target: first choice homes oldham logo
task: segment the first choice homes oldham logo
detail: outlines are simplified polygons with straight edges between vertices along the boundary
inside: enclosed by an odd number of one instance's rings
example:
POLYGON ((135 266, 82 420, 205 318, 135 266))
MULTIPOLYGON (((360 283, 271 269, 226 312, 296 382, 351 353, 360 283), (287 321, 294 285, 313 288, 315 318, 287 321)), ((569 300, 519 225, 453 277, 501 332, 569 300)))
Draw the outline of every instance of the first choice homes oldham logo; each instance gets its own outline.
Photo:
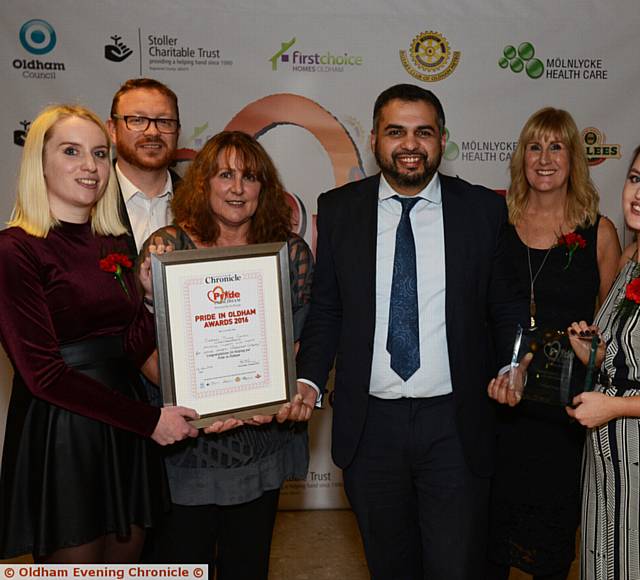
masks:
POLYGON ((275 71, 279 70, 277 65, 285 63, 292 72, 326 73, 329 72, 344 72, 363 65, 363 57, 345 52, 337 54, 332 51, 323 49, 319 52, 309 52, 296 49, 290 50, 298 42, 295 36, 291 40, 281 43, 280 49, 273 54, 268 60, 271 64, 271 69, 275 71))
POLYGON ((434 82, 439 81, 451 75, 460 62, 461 51, 451 51, 448 40, 442 33, 434 31, 424 31, 414 37, 408 51, 400 49, 400 59, 403 66, 410 75, 419 80, 426 82, 434 82))
POLYGON ((19 42, 23 50, 34 56, 30 58, 14 58, 12 62, 13 68, 21 72, 23 78, 38 79, 55 79, 57 72, 66 70, 65 63, 46 60, 39 58, 53 51, 57 43, 57 36, 55 30, 47 21, 39 19, 33 19, 23 23, 18 33, 19 42))

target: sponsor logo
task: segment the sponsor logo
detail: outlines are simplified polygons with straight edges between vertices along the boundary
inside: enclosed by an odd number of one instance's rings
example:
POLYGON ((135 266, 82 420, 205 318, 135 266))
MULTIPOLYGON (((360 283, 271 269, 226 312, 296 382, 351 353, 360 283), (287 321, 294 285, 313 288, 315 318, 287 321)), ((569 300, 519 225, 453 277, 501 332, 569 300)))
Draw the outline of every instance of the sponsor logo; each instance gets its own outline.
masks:
POLYGON ((535 57, 535 47, 529 42, 523 42, 516 49, 513 45, 508 45, 504 47, 502 55, 498 61, 499 67, 505 69, 509 68, 513 73, 520 73, 524 70, 529 77, 533 79, 537 79, 541 77, 544 72, 544 65, 542 61, 535 57))
POLYGON ((460 62, 461 51, 451 51, 448 40, 442 33, 434 31, 424 31, 413 38, 408 51, 400 49, 400 59, 403 66, 410 75, 419 80, 426 82, 437 82, 451 75, 460 62))
POLYGON ((233 61, 223 56, 221 49, 208 46, 193 46, 183 42, 179 37, 164 33, 146 34, 146 43, 143 50, 148 58, 148 68, 152 71, 183 71, 200 70, 205 67, 233 66, 233 61))
POLYGON ((125 43, 121 42, 122 37, 115 35, 110 36, 110 38, 113 42, 104 46, 104 58, 113 62, 121 62, 127 59, 133 52, 125 43))
POLYGON ((33 19, 24 23, 20 29, 19 34, 20 43, 25 50, 34 55, 43 55, 49 53, 54 49, 57 40, 56 33, 52 26, 44 20, 38 19, 33 19))
POLYGON ((606 135, 601 131, 594 127, 589 127, 581 131, 588 163, 591 166, 599 165, 608 159, 621 159, 621 144, 610 144, 606 143, 606 135))
POLYGON ((269 60, 271 63, 273 72, 277 70, 278 60, 280 60, 285 63, 289 63, 289 55, 286 51, 290 48, 297 42, 295 37, 288 42, 282 42, 281 47, 269 60))
POLYGON ((21 71, 22 78, 39 79, 55 79, 57 72, 66 70, 65 63, 48 61, 37 58, 54 50, 57 42, 57 36, 53 27, 46 21, 39 19, 33 19, 26 22, 21 26, 18 35, 21 47, 36 58, 29 59, 14 58, 12 62, 13 69, 21 71))
POLYGON ((517 146, 517 141, 495 140, 464 140, 460 142, 461 160, 467 162, 507 162, 511 160, 517 146))
POLYGON ((225 275, 209 276, 205 277, 204 282, 206 284, 218 284, 224 282, 236 282, 241 280, 243 278, 237 274, 231 274, 229 275, 225 275))
POLYGON ((224 290, 221 285, 216 285, 212 290, 207 291, 207 297, 210 302, 221 304, 230 301, 234 301, 241 298, 240 292, 232 290, 224 290))
POLYGON ((460 151, 458 144, 450 139, 450 134, 449 130, 445 127, 445 134, 446 142, 445 149, 443 153, 443 158, 448 161, 452 161, 458 158, 460 151))
POLYGON ((268 59, 271 64, 272 71, 278 71, 278 63, 287 65, 287 70, 294 72, 325 73, 338 72, 345 72, 355 67, 361 66, 364 61, 362 56, 357 55, 353 55, 347 52, 338 54, 330 50, 322 50, 318 52, 313 51, 309 52, 300 50, 289 51, 298 42, 295 37, 287 42, 281 42, 281 48, 268 59))
POLYGON ((15 146, 23 147, 25 142, 26 137, 30 123, 30 121, 25 120, 20 122, 22 129, 17 129, 13 131, 13 142, 15 146))
POLYGON ((514 73, 519 74, 523 72, 531 79, 538 79, 543 77, 549 79, 560 79, 571 80, 575 79, 590 80, 606 80, 608 76, 608 70, 604 65, 603 58, 567 58, 555 56, 549 57, 537 57, 534 45, 529 41, 520 43, 517 48, 512 45, 505 46, 498 60, 498 66, 503 69, 509 69, 514 73))

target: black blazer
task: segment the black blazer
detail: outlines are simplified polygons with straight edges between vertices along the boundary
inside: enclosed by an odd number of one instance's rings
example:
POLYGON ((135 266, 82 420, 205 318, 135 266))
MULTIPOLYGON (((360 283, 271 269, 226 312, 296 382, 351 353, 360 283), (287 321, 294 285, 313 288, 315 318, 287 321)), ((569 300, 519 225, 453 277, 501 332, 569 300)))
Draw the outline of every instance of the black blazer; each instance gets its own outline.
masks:
MULTIPOLYGON (((504 231, 507 220, 506 205, 503 198, 491 190, 440 174, 443 206, 446 276, 446 325, 449 361, 459 432, 468 466, 478 475, 486 476, 492 473, 495 440, 493 403, 487 395, 487 384, 501 366, 509 363, 517 323, 525 324, 528 316, 527 303, 504 251, 504 231)), ((311 308, 303 332, 297 362, 298 377, 308 379, 323 388, 335 358, 336 365, 332 453, 335 463, 344 469, 352 461, 366 419, 374 337, 378 186, 379 174, 324 193, 318 198, 317 235, 317 259, 312 290, 311 308)), ((420 356, 424 364, 428 364, 429 353, 420 356)))
MULTIPOLYGON (((138 253, 133 233, 131 223, 118 179, 116 178, 118 185, 119 194, 118 199, 118 208, 120 217, 123 224, 127 230, 127 244, 130 255, 134 257, 134 259, 138 257, 138 253)), ((181 181, 181 177, 169 168, 169 172, 174 192, 178 183, 181 181)), ((115 173, 115 167, 116 159, 113 162, 113 170, 115 173)))

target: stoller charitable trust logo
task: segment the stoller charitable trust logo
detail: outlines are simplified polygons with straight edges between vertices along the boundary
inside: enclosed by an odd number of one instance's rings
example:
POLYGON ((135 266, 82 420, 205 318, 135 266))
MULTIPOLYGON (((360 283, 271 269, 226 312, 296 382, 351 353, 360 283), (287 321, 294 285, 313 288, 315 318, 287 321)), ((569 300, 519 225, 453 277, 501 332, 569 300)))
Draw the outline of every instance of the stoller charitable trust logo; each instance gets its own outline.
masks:
POLYGON ((55 31, 51 25, 44 20, 38 19, 33 19, 24 23, 20 29, 19 34, 20 42, 25 50, 35 55, 41 55, 46 54, 52 51, 56 44, 57 39, 55 31))
POLYGON ((434 31, 424 31, 414 37, 408 51, 400 49, 400 59, 403 66, 410 75, 419 80, 426 82, 434 82, 439 81, 451 75, 460 62, 461 51, 451 51, 448 40, 442 33, 434 31))
POLYGON ((13 142, 15 146, 23 147, 25 142, 28 131, 31 121, 24 120, 19 123, 23 127, 20 129, 15 129, 13 132, 13 142))
POLYGON ((25 51, 36 57, 31 59, 13 58, 12 65, 15 70, 22 70, 22 78, 43 79, 56 79, 56 71, 66 71, 65 63, 61 62, 46 61, 38 58, 53 51, 57 43, 57 36, 55 30, 47 21, 40 19, 32 19, 22 24, 18 34, 19 43, 25 51))
POLYGON ((109 37, 112 42, 105 45, 104 48, 104 58, 113 62, 121 62, 127 59, 133 52, 122 40, 121 36, 116 34, 109 37))
POLYGON ((331 49, 327 50, 321 49, 320 53, 314 51, 308 52, 297 50, 289 51, 297 42, 296 36, 290 40, 285 42, 281 42, 281 48, 268 59, 271 64, 272 71, 278 71, 278 63, 287 65, 288 69, 294 72, 310 72, 314 73, 343 72, 362 65, 364 61, 363 57, 358 55, 353 55, 347 52, 341 53, 334 53, 331 49))
POLYGON ((581 131, 588 163, 591 166, 599 165, 608 159, 621 159, 621 144, 610 144, 606 143, 606 135, 596 127, 589 127, 581 131))

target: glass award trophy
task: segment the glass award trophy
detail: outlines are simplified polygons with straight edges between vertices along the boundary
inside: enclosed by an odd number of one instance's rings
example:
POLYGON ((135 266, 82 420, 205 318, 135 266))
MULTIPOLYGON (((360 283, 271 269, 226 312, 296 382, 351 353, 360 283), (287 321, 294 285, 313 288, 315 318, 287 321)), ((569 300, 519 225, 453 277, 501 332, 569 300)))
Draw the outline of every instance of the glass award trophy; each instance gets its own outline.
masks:
POLYGON ((575 355, 565 331, 535 328, 525 329, 519 326, 516 333, 511 364, 512 371, 527 353, 532 352, 533 358, 528 366, 526 385, 521 393, 522 399, 560 406, 571 405, 574 396, 581 392, 593 389, 593 377, 595 369, 595 355, 598 344, 598 336, 585 337, 591 344, 589 363, 586 369, 586 379, 582 381, 583 372, 573 373, 575 365, 585 368, 580 362, 575 360, 575 355))

